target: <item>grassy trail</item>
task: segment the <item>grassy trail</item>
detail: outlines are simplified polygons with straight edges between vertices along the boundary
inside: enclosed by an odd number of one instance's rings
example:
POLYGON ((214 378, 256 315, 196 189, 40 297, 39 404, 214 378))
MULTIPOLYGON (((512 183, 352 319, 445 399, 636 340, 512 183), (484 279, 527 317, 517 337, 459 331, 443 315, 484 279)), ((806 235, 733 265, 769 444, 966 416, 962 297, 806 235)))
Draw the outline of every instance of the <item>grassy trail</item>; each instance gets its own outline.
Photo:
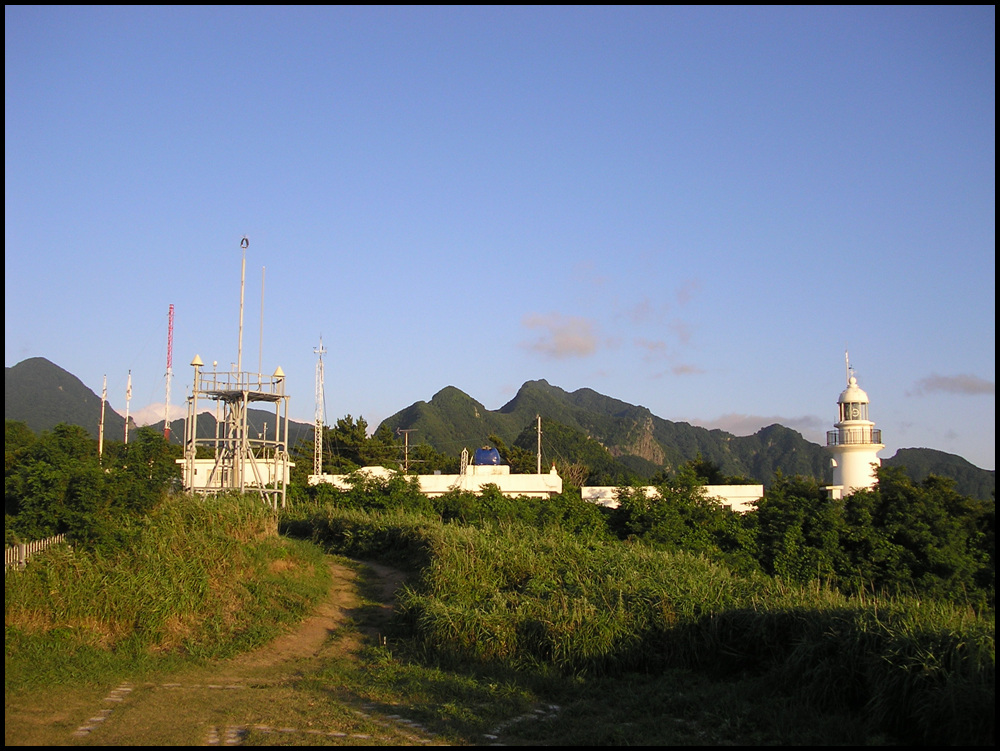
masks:
POLYGON ((313 690, 301 691, 299 684, 331 663, 347 661, 363 669, 356 655, 365 638, 378 638, 379 625, 390 609, 391 594, 402 579, 398 572, 381 566, 366 567, 379 586, 381 602, 363 606, 358 587, 358 570, 331 559, 332 584, 329 593, 312 614, 291 631, 263 647, 240 657, 165 675, 160 679, 132 683, 127 680, 102 692, 63 689, 19 697, 5 708, 5 745, 323 745, 424 745, 442 742, 432 734, 398 716, 389 717, 358 696, 320 696, 313 690))

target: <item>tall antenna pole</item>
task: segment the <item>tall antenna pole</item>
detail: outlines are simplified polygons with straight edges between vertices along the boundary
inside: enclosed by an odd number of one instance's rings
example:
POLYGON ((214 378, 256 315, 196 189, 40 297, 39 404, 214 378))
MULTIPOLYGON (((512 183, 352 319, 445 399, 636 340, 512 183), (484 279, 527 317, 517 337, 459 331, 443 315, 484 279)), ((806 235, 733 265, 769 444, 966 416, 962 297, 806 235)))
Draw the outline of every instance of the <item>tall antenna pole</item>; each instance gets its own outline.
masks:
POLYGON ((264 314, 264 291, 265 273, 266 267, 262 266, 261 287, 260 323, 260 328, 258 373, 262 373, 262 358, 263 336, 264 314))
POLYGON ((174 305, 170 303, 168 315, 168 327, 167 350, 165 400, 164 437, 169 443, 170 435, 170 405, 172 373, 173 325, 174 327, 174 305))
POLYGON ((537 474, 541 474, 541 421, 540 414, 536 415, 537 423, 537 474))
POLYGON ((320 343, 318 348, 314 348, 314 352, 319 356, 316 369, 316 402, 314 436, 314 475, 322 475, 322 436, 324 425, 325 410, 324 399, 324 381, 323 356, 326 351, 322 343, 322 337, 320 337, 320 343))
POLYGON ((107 396, 107 376, 104 374, 101 402, 101 407, 99 427, 99 435, 98 446, 99 460, 102 458, 103 452, 104 428, 105 416, 105 407, 107 396))
POLYGON ((128 444, 129 412, 130 402, 132 395, 132 386, 131 369, 128 372, 128 377, 126 395, 126 412, 125 417, 124 440, 124 444, 128 444))
POLYGON ((242 252, 241 281, 240 296, 239 327, 238 359, 236 364, 237 375, 242 371, 242 345, 244 306, 245 272, 246 252, 249 243, 248 239, 245 235, 241 241, 240 245, 242 252))

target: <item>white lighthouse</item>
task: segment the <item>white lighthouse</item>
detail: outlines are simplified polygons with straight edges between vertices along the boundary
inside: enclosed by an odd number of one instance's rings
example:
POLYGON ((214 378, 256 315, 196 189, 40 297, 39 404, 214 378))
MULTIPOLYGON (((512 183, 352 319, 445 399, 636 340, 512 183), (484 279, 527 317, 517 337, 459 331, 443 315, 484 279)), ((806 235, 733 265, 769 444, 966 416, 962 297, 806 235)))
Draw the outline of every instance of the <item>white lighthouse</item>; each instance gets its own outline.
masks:
POLYGON ((834 430, 827 433, 827 447, 832 454, 833 483, 829 488, 830 497, 836 499, 848 496, 856 490, 872 488, 876 482, 875 468, 881 464, 878 452, 885 447, 881 442, 881 431, 874 428, 874 423, 869 418, 869 398, 865 391, 859 387, 853 369, 847 364, 847 387, 841 394, 838 400, 839 419, 834 430))

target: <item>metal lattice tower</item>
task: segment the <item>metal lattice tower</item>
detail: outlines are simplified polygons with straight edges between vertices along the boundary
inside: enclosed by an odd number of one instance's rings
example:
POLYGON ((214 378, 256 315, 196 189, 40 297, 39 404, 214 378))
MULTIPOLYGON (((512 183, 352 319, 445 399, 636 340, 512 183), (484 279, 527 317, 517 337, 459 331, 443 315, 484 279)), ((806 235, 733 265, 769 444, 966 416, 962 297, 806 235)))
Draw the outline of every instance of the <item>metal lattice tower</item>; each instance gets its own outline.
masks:
POLYGON ((188 492, 211 493, 229 490, 258 492, 262 500, 273 508, 284 508, 291 464, 288 449, 288 396, 285 392, 285 375, 280 366, 270 375, 242 371, 242 349, 245 259, 248 240, 244 236, 240 245, 243 255, 241 272, 239 344, 237 361, 232 371, 218 372, 214 364, 211 372, 204 372, 202 359, 197 354, 191 364, 194 368, 194 382, 188 404, 184 443, 184 485, 188 492), (215 430, 208 436, 198 430, 199 400, 215 401, 216 407, 215 430), (268 434, 268 422, 259 427, 251 424, 249 412, 254 404, 272 405, 274 409, 273 430, 268 434))
POLYGON ((188 492, 210 493, 225 490, 256 490, 267 504, 274 508, 284 508, 288 474, 291 466, 288 450, 288 396, 285 392, 285 375, 280 367, 270 376, 247 372, 204 372, 202 360, 197 355, 192 363, 194 370, 194 385, 189 399, 185 431, 184 484, 188 492), (202 435, 197 428, 198 405, 201 399, 214 401, 222 413, 213 435, 202 435), (275 412, 274 428, 269 435, 266 423, 263 432, 257 432, 249 420, 249 410, 257 403, 273 405, 275 412))

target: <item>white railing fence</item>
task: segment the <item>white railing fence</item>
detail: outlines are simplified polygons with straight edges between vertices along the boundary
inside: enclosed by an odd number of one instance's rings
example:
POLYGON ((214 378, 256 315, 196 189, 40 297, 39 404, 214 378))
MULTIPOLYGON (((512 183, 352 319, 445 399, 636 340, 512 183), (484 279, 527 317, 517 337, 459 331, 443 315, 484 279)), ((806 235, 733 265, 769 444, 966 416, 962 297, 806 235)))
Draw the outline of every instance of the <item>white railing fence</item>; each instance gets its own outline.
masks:
POLYGON ((5 547, 5 573, 12 569, 19 570, 24 568, 28 559, 31 555, 47 548, 52 545, 65 542, 66 538, 66 534, 61 534, 41 540, 25 543, 19 543, 13 546, 5 547))

